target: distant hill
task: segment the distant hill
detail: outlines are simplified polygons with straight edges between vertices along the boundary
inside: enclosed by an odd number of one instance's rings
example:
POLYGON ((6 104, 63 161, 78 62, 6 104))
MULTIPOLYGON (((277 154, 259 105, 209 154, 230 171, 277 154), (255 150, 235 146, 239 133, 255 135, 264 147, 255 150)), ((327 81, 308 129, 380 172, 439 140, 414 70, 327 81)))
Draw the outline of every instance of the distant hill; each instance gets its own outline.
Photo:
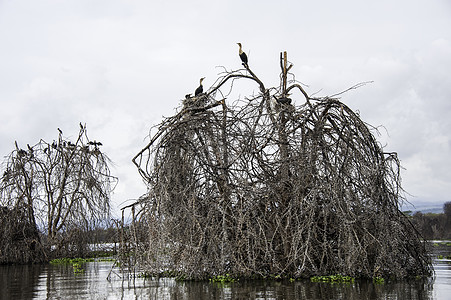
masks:
POLYGON ((444 213, 443 206, 443 204, 433 204, 435 205, 427 204, 419 204, 414 207, 411 205, 406 206, 401 209, 402 211, 407 213, 408 211, 411 216, 417 212, 420 212, 424 214, 431 213, 435 214, 439 214, 444 213))

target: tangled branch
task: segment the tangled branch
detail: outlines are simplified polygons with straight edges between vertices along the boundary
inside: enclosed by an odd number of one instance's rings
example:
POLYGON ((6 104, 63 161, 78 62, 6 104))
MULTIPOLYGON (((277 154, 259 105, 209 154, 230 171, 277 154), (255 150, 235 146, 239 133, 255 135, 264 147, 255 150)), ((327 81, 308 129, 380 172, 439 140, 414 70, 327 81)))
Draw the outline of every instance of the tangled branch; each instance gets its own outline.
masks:
POLYGON ((118 179, 110 175, 108 157, 99 150, 102 143, 88 140, 86 127, 80 124, 80 131, 75 143, 65 139, 60 131, 57 139, 51 143, 41 140, 34 146, 27 145, 26 151, 19 147, 17 141, 14 149, 7 157, 3 164, 4 170, 0 183, 0 203, 11 213, 17 210, 24 217, 24 221, 37 231, 41 232, 44 238, 38 242, 44 244, 48 255, 52 248, 54 252, 63 251, 69 251, 76 239, 84 237, 80 232, 93 228, 107 221, 110 210, 110 192, 118 179))
POLYGON ((140 203, 144 208, 140 221, 148 228, 148 238, 142 249, 143 264, 153 274, 167 269, 187 278, 204 278, 226 273, 244 277, 278 275, 295 278, 314 275, 343 274, 360 277, 378 276, 404 278, 410 276, 431 275, 431 264, 419 235, 398 208, 403 198, 399 162, 396 153, 385 153, 373 134, 378 131, 362 121, 356 113, 337 98, 310 98, 301 85, 289 80, 286 55, 281 56, 281 87, 268 89, 250 69, 229 72, 207 93, 186 101, 178 114, 163 121, 149 143, 132 159, 148 186, 148 195, 140 203), (231 102, 216 98, 226 84, 249 79, 258 84, 259 94, 248 99, 231 102), (296 106, 291 103, 290 93, 300 92, 306 103, 296 106))

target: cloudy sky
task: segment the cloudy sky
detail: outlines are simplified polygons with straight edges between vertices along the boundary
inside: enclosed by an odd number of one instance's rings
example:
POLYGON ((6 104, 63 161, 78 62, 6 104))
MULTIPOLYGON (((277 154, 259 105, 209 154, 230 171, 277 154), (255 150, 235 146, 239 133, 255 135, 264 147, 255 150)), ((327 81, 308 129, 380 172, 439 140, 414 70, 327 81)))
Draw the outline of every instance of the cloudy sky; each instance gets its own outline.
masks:
POLYGON ((172 116, 185 94, 192 93, 198 84, 198 79, 205 76, 204 87, 208 88, 214 83, 222 66, 232 69, 240 68, 236 42, 241 42, 249 57, 251 67, 267 86, 277 86, 279 82, 279 53, 285 50, 294 66, 291 70, 306 87, 308 93, 323 96, 334 94, 360 82, 369 81, 373 83, 343 95, 341 100, 359 113, 365 122, 386 127, 379 138, 387 151, 397 151, 403 166, 403 186, 409 192, 408 201, 417 206, 428 204, 440 206, 451 198, 451 2, 447 0, 315 1, 257 1, 233 0, 229 1, 111 0, 0 0, 0 154, 2 158, 14 149, 14 140, 21 145, 37 143, 41 138, 49 142, 57 137, 59 126, 67 138, 76 137, 79 122, 86 123, 90 139, 102 141, 104 151, 113 161, 112 172, 120 181, 113 195, 116 210, 144 193, 146 188, 131 161, 132 157, 146 144, 150 127, 161 121, 163 116, 172 116))

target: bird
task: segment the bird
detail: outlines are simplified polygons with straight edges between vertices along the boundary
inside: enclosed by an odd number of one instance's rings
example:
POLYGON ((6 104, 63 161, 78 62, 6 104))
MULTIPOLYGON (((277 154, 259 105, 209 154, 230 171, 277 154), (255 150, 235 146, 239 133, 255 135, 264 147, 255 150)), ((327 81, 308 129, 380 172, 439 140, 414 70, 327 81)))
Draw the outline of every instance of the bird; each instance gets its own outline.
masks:
POLYGON ((104 145, 100 142, 94 141, 89 141, 88 143, 89 145, 93 145, 97 147, 97 146, 101 146, 104 145))
POLYGON ((243 66, 248 67, 248 58, 245 52, 243 52, 241 43, 237 43, 239 47, 239 55, 241 60, 243 64, 243 66))
POLYGON ((276 98, 277 102, 281 103, 282 104, 291 104, 292 99, 285 96, 283 96, 279 98, 276 98))
POLYGON ((195 90, 195 96, 197 96, 203 92, 203 90, 202 81, 206 78, 204 77, 202 78, 200 78, 200 83, 199 87, 195 90))
POLYGON ((21 149, 19 149, 18 152, 19 157, 26 156, 27 154, 27 152, 25 150, 21 149))
POLYGON ((191 94, 186 94, 185 97, 185 99, 187 99, 191 98, 191 94))

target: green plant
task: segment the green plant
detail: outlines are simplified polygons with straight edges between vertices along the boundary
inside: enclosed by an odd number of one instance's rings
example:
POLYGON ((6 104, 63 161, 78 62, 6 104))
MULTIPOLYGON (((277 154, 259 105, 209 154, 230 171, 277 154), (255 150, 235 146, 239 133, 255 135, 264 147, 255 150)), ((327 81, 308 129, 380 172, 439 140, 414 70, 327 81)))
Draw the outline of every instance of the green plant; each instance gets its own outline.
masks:
POLYGON ((214 276, 214 277, 209 279, 210 282, 229 283, 238 281, 237 280, 237 279, 233 277, 229 274, 225 274, 227 275, 220 275, 214 276))
POLYGON ((376 284, 384 284, 385 282, 384 278, 377 276, 375 277, 373 277, 373 282, 376 284))
POLYGON ((313 282, 320 282, 339 283, 351 283, 355 281, 355 278, 349 276, 337 274, 336 275, 320 276, 314 276, 310 278, 310 281, 313 282))
POLYGON ((50 264, 59 265, 71 265, 75 274, 79 274, 84 272, 84 269, 82 268, 82 264, 88 262, 93 262, 96 260, 93 258, 61 258, 57 259, 50 260, 50 264))

